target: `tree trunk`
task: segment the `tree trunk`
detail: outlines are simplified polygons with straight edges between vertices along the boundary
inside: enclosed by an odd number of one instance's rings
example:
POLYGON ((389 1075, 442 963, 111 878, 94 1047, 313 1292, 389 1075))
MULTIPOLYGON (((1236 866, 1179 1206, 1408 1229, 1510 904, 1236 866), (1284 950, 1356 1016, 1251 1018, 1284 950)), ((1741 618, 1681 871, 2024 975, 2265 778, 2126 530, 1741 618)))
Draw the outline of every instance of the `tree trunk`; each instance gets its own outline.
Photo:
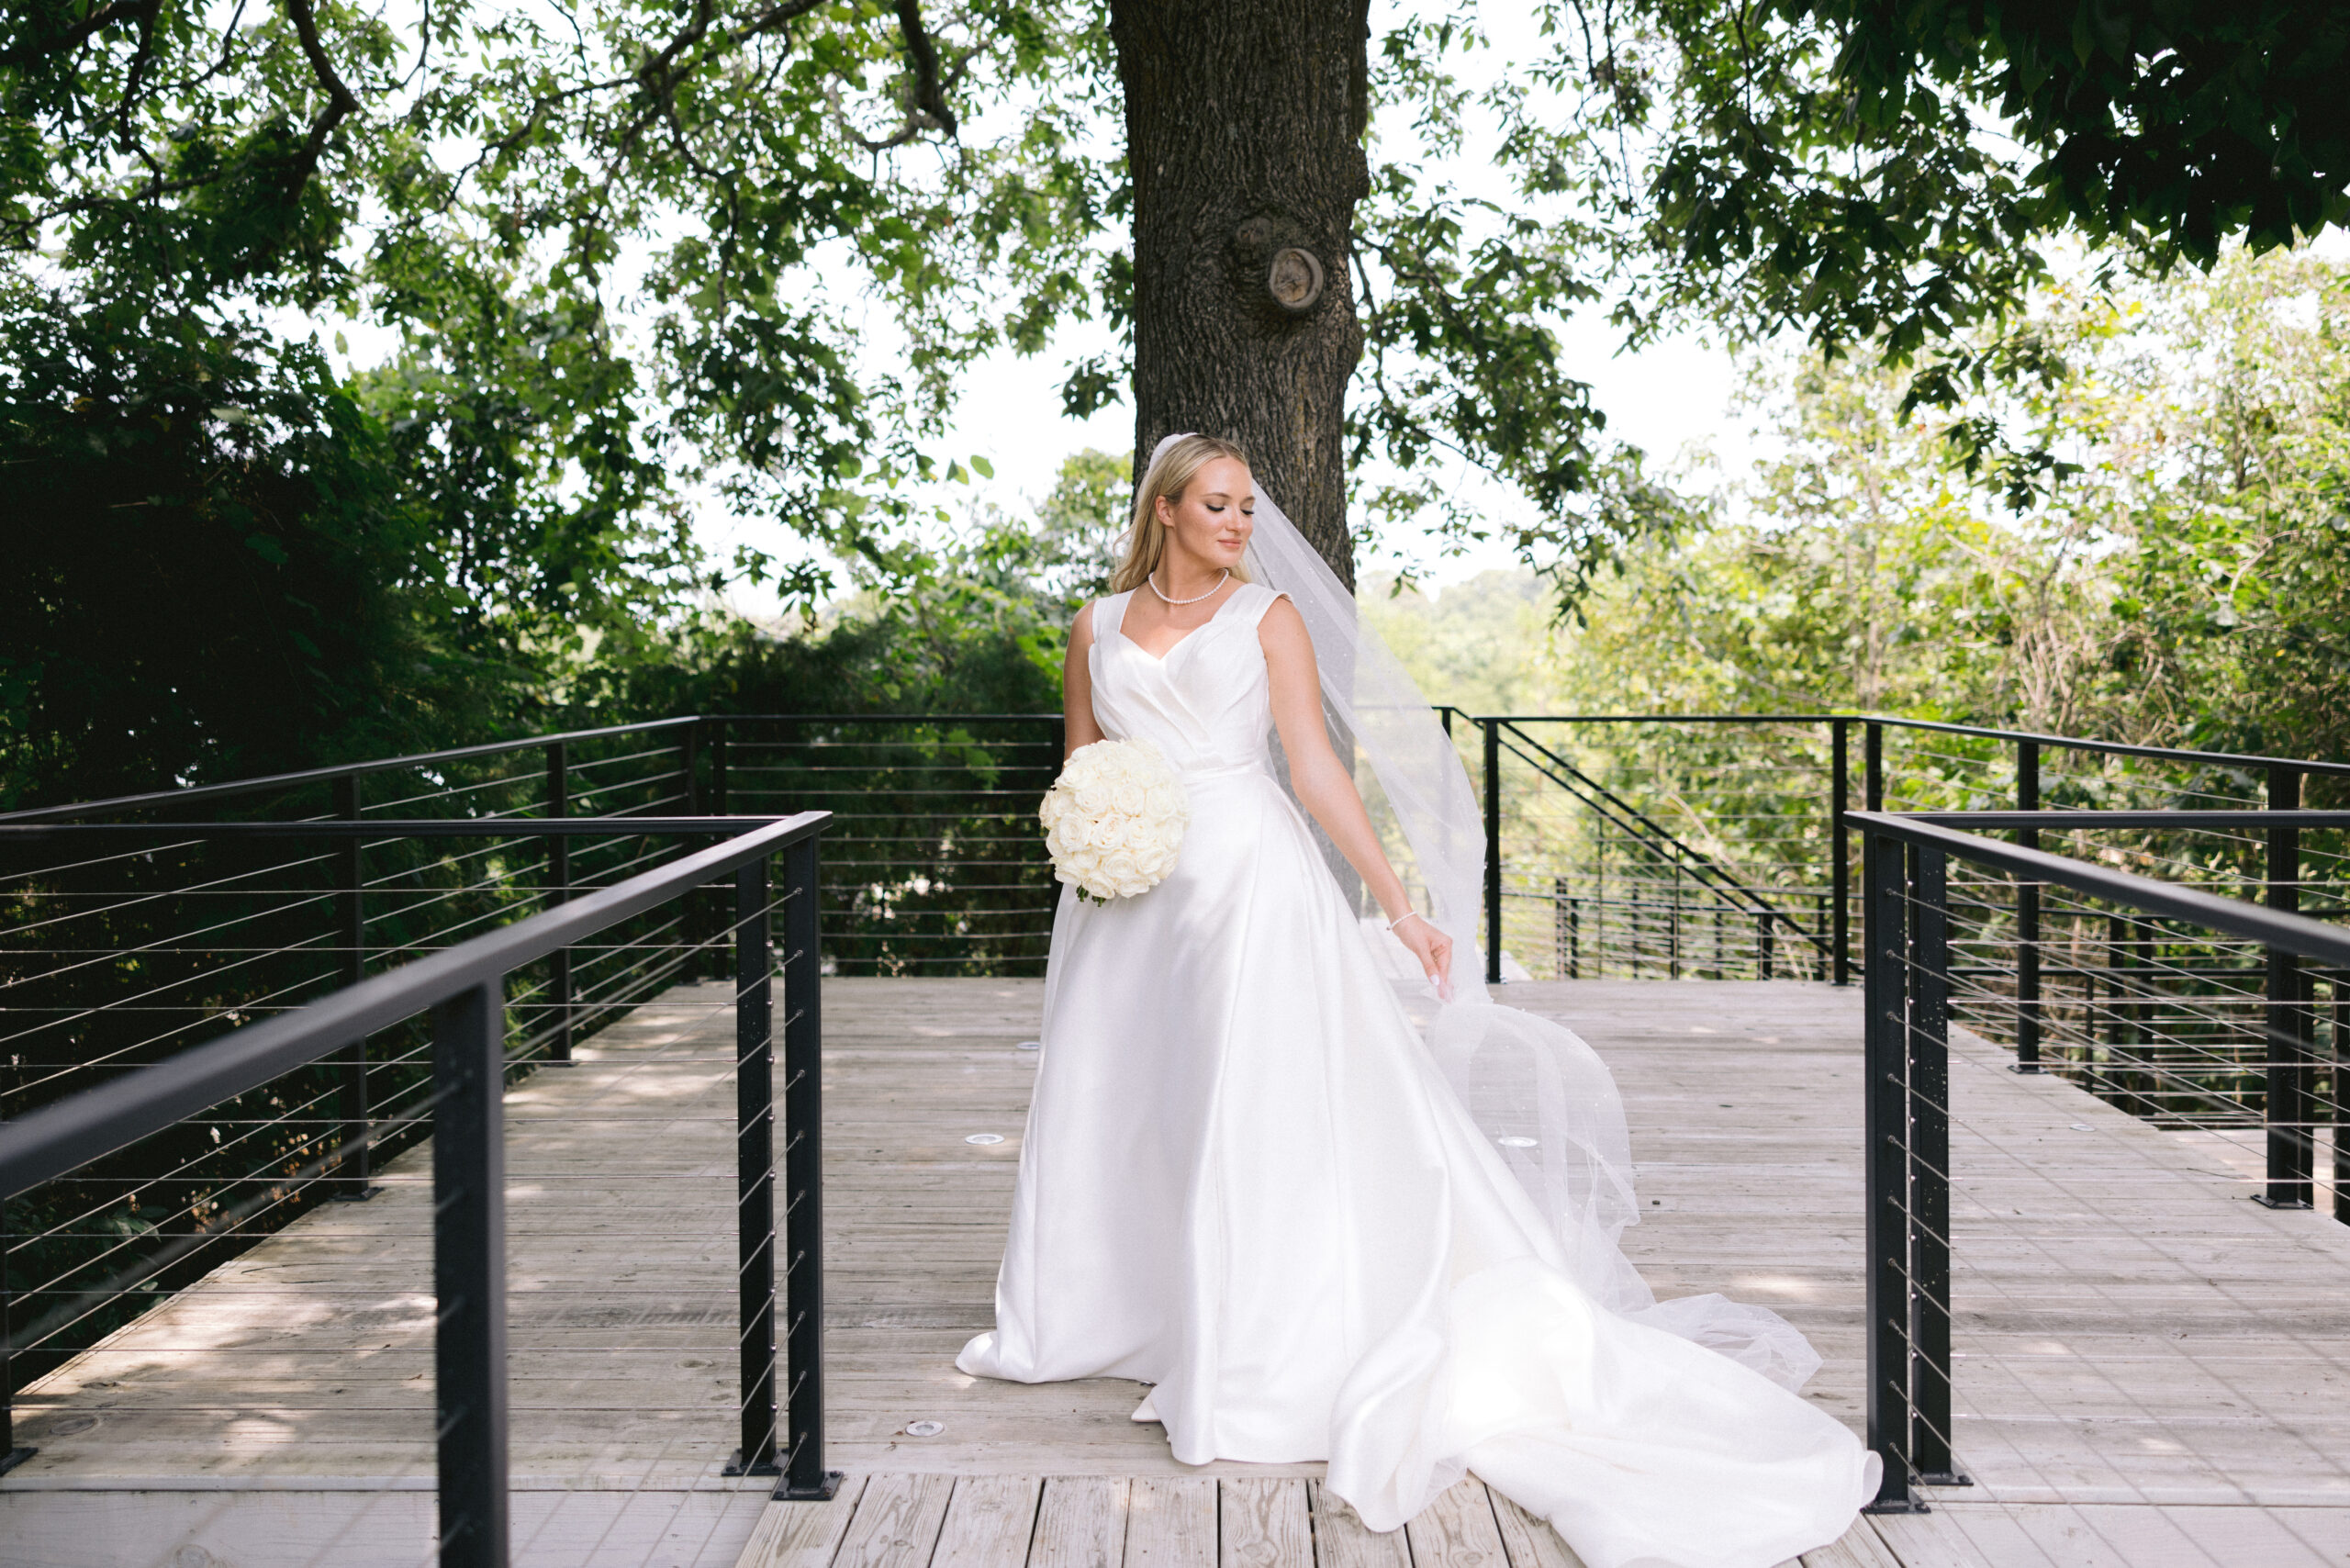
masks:
POLYGON ((1125 90, 1128 160, 1134 193, 1135 358, 1137 463, 1168 433, 1192 430, 1235 441, 1249 456, 1257 479, 1351 588, 1355 572, 1346 514, 1343 396, 1363 343, 1350 288, 1352 209, 1369 187, 1361 137, 1367 116, 1367 0, 1112 0, 1111 27, 1125 90))

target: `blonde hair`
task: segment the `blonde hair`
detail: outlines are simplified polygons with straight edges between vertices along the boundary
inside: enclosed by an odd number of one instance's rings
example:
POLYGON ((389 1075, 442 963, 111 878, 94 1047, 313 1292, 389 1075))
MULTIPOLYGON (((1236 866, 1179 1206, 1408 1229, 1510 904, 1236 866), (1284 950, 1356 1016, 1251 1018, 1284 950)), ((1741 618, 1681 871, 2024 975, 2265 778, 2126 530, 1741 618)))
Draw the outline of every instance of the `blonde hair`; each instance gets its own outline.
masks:
MULTIPOLYGON (((1237 445, 1223 439, 1193 433, 1162 443, 1137 488, 1125 555, 1110 582, 1113 595, 1140 588, 1163 563, 1167 529, 1157 522, 1157 502, 1163 496, 1172 504, 1181 501, 1187 487, 1209 462, 1227 458, 1248 465, 1247 456, 1237 445)), ((1233 576, 1243 581, 1250 580, 1244 565, 1233 568, 1233 576)))

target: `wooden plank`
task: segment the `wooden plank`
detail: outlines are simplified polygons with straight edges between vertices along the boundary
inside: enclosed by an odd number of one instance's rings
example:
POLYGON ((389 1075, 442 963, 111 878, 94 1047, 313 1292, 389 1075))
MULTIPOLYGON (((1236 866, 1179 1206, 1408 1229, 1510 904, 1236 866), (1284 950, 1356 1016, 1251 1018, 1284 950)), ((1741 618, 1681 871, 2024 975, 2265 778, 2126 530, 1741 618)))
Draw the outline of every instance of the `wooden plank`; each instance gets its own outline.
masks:
POLYGON ((1863 1517, 1838 1541, 1804 1553, 1800 1559, 1801 1568, 1906 1568, 1874 1530, 1873 1517, 1863 1517))
POLYGON ((1449 1488, 1406 1525, 1414 1568, 1505 1568, 1507 1560, 1491 1497, 1485 1485, 1472 1475, 1449 1488))
POLYGON ((1298 1478, 1229 1477, 1219 1482, 1218 1568, 1315 1568, 1304 1479, 1298 1478))
MULTIPOLYGON (((1317 1481, 1308 1483, 1308 1496, 1312 1512, 1316 1568, 1413 1568, 1404 1531, 1372 1532, 1349 1504, 1317 1481)), ((1530 1562, 1516 1568, 1537 1568, 1530 1562)))
MULTIPOLYGON (((1996 1533, 2009 1537, 2003 1544, 2009 1549, 1997 1558, 1989 1557, 1969 1538, 1978 1531, 1958 1524, 1939 1507, 1930 1514, 1870 1516, 1866 1521, 1901 1568, 2091 1568, 2089 1563, 2071 1554, 2061 1560, 2050 1557, 2041 1546, 2020 1533, 2000 1528, 1996 1533)), ((2000 1527, 2009 1521, 1998 1517, 2003 1510, 1992 1510, 1993 1518, 1980 1522, 2000 1527)))
POLYGON ((833 1568, 928 1568, 954 1485, 951 1476, 917 1474, 875 1474, 868 1481, 833 1562, 833 1568))
POLYGON ((1043 1484, 1040 1478, 1015 1476, 963 1477, 956 1483, 931 1561, 932 1568, 1022 1568, 1028 1557, 1043 1484))
POLYGON ((1129 1482, 1125 1479, 1061 1476, 1046 1480, 1026 1568, 1123 1568, 1125 1553, 1129 1482))
POLYGON ((1130 1489, 1125 1568, 1217 1568, 1218 1517, 1218 1481, 1208 1477, 1135 1479, 1130 1489))
POLYGON ((770 1501, 763 1511, 752 1537, 736 1560, 735 1568, 830 1568, 842 1539, 851 1522, 867 1483, 866 1477, 846 1477, 833 1498, 818 1502, 770 1501))
POLYGON ((1548 1521, 1534 1515, 1501 1492, 1487 1487, 1504 1549, 1512 1568, 1585 1568, 1580 1557, 1562 1540, 1548 1521))

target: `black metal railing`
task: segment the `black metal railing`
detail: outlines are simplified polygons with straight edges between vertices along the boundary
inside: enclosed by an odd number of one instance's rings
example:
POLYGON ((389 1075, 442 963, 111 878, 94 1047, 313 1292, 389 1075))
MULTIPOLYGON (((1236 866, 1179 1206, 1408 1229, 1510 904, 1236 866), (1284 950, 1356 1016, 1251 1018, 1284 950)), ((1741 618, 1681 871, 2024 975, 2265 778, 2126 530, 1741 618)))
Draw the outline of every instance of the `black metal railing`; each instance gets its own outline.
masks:
MULTIPOLYGON (((827 971, 859 974, 1039 974, 1058 894, 1033 814, 1060 760, 1058 714, 708 715, 581 731, 0 816, 0 1119, 12 1121, 249 1025, 673 861, 730 827, 704 814, 832 811, 818 889, 827 971)), ((1846 810, 2050 812, 1997 822, 2026 846, 2060 845, 2076 859, 2331 918, 2350 906, 2350 835, 2333 817, 2292 819, 2305 790, 2350 789, 2350 765, 2141 746, 1917 721, 1844 715, 1474 715, 1441 710, 1484 797, 1489 978, 1514 954, 1539 976, 1850 979, 1857 924, 1846 810)), ((374 1167, 424 1135, 433 1074, 432 1036, 412 1019, 361 1038, 140 1146, 150 1163, 62 1198, 54 1215, 25 1202, 0 1217, 0 1312, 18 1329, 4 1395, 321 1200, 367 1196, 374 1167), (109 1294, 92 1284, 126 1272, 135 1282, 109 1294)), ((1969 888, 1950 1002, 1957 1017, 2013 1048, 2021 1070, 2056 1072, 2153 1121, 2199 1129, 2295 1125, 2293 1075, 2272 1071, 2264 954, 2214 938, 2189 945, 2136 913, 2030 880, 1969 888)), ((512 971, 506 1000, 509 1074, 568 1060, 580 1040, 679 980, 722 975, 732 915, 716 893, 690 888, 591 945, 562 944, 512 971)), ((2290 1137, 2269 1144, 2277 1190, 2297 1193, 2290 1137)))
POLYGON ((1521 964, 1530 978, 1828 978, 1844 926, 1833 878, 1834 772, 1812 743, 1835 722, 1807 716, 1501 717, 1453 715, 1477 732, 1488 849, 1484 915, 1487 983, 1499 983, 1521 964))
MULTIPOLYGON (((358 1045, 430 1014, 430 1039, 404 1124, 433 1137, 436 1409, 442 1562, 486 1565, 506 1562, 505 1247, 500 1101, 518 1059, 506 1044, 515 980, 565 950, 622 954, 655 989, 730 946, 734 980, 740 1392, 737 1473, 781 1474, 778 1495, 826 1496, 834 1482, 822 1469, 819 835, 829 819, 811 812, 784 819, 635 818, 632 832, 723 841, 405 962, 387 971, 153 1060, 109 1062, 111 1080, 46 1103, 0 1126, 0 1204, 63 1193, 43 1228, 0 1226, 0 1256, 19 1259, 103 1217, 125 1183, 152 1191, 153 1176, 125 1156, 215 1114, 335 1063, 334 1083, 358 1045), (778 1383, 770 919, 784 916, 784 1383, 778 1383), (686 934, 684 909, 718 880, 732 881, 731 918, 714 934, 686 934)), ((613 832, 609 821, 503 819, 0 825, 0 837, 18 847, 70 846, 76 867, 140 855, 141 843, 425 840, 588 842, 613 832)), ((147 1248, 126 1259, 117 1238, 44 1290, 40 1314, 13 1313, 4 1355, 10 1361, 174 1263, 206 1256, 221 1233, 195 1205, 162 1215, 147 1248)), ((266 1193, 239 1208, 285 1207, 289 1193, 340 1181, 376 1137, 364 1124, 355 1140, 273 1138, 266 1193)), ((231 1125, 240 1142, 284 1123, 284 1116, 231 1125)), ((23 1456, 0 1424, 0 1453, 23 1456)))
MULTIPOLYGON (((1872 810, 2272 810, 2297 807, 2312 788, 2350 802, 2350 764, 2140 745, 1919 720, 1838 714, 1550 715, 1483 716, 1443 711, 1483 794, 1488 840, 1484 918, 1489 982, 1519 966, 1533 978, 1810 978, 1850 982, 1855 924, 1849 836, 1833 826, 1851 804, 1872 810)), ((2106 833, 2093 853, 2152 874, 2250 891, 2290 882, 2304 908, 2324 916, 2350 911, 2350 835, 2332 830, 2300 834, 2289 871, 2274 861, 2284 851, 2246 816, 2244 834, 2178 838, 2161 823, 2106 833)), ((2011 986, 2033 992, 2038 946, 2027 938, 2003 956, 2011 986)), ((2038 917, 2027 896, 2018 933, 2029 938, 2038 917)), ((2012 1042, 2031 1060, 2030 1036, 2012 1042)))
POLYGON ((729 715, 708 718, 711 790, 718 809, 763 812, 817 809, 832 812, 836 825, 828 837, 824 902, 829 958, 839 973, 861 975, 1042 975, 1058 892, 1035 813, 1062 761, 1062 719, 1058 713, 982 714, 729 715))
POLYGON ((2217 1077, 2252 1080, 2261 1149, 2255 1196, 2275 1207, 2309 1208, 2316 1198, 2318 1139, 2331 1137, 2335 1217, 2350 1219, 2350 1159, 2345 1159, 2341 1071, 2350 1043, 2350 933, 2296 912, 2294 839, 2350 829, 2350 812, 1852 812, 1847 821, 1863 838, 1867 1221, 1867 1428, 1886 1469, 1878 1508, 1919 1507, 1916 1486, 1963 1482, 1953 1441, 1952 1025, 2007 1014, 2010 1038, 2037 1040, 2042 1057, 2014 1064, 2026 1071, 2061 1056, 2094 1066, 2104 1092, 2210 1098, 2217 1077), (1986 835, 2085 830, 2172 834, 2250 831, 2269 841, 2267 867, 2284 873, 2259 902, 1986 835), (2105 976, 2106 997, 2085 1007, 2052 1007, 2047 996, 1986 985, 1986 966, 1969 956, 1987 944, 2025 945, 2045 976, 2068 968, 2047 937, 2014 935, 2027 890, 2048 914, 2121 923, 2139 960, 2105 976), (2322 1021, 2331 1013, 2331 1048, 2320 1049, 2322 1021))
MULTIPOLYGON (((1532 974, 1563 978, 1791 975, 1849 981, 1853 915, 1849 843, 1833 826, 1843 809, 2289 809, 2311 785, 2350 792, 2350 765, 2142 745, 1916 720, 1840 714, 1476 715, 1442 708, 1484 797, 1489 843, 1485 918, 1489 969, 1499 979, 1507 954, 1532 974)), ((522 814, 608 816, 829 809, 839 822, 823 893, 833 960, 842 973, 1040 973, 1058 892, 1033 818, 1060 760, 1059 714, 703 715, 554 734, 255 779, 10 813, 0 821, 153 819, 210 802, 265 820, 522 814)), ((405 888, 347 845, 333 980, 348 984, 367 959, 366 928, 394 923, 431 890, 405 888)), ((2207 838, 2189 855, 2151 834, 2101 846, 2149 870, 2267 886, 2278 879, 2249 839, 2219 855, 2207 838)), ((2303 902, 2321 913, 2350 905, 2350 838, 2332 833, 2299 846, 2303 902)), ((557 888, 574 872, 557 846, 543 871, 557 888)), ((559 968, 544 982, 556 999, 571 982, 559 968)), ((377 947, 397 952, 397 934, 382 930, 377 947)))

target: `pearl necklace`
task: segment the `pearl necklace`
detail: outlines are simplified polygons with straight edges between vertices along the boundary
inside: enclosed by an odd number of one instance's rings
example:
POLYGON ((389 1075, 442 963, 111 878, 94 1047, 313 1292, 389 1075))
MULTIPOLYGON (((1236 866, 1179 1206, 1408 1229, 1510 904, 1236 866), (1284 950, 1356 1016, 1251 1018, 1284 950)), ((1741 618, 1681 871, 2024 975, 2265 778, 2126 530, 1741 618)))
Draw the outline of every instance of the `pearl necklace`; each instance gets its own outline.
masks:
POLYGON ((1220 591, 1230 576, 1230 569, 1225 569, 1216 584, 1202 594, 1185 599, 1171 599, 1157 587, 1154 574, 1147 574, 1147 583, 1162 601, 1171 606, 1180 606, 1198 602, 1220 591))

